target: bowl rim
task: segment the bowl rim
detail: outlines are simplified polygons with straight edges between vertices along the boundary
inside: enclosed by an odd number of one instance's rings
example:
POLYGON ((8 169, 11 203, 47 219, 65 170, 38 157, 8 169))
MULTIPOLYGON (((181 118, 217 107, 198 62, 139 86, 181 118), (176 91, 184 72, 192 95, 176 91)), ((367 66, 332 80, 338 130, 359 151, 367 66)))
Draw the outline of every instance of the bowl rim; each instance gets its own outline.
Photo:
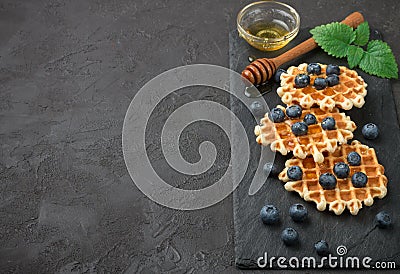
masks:
POLYGON ((290 39, 295 36, 298 32, 300 27, 300 17, 297 11, 291 6, 285 3, 283 3, 278 1, 264 0, 263 1, 259 1, 251 3, 242 8, 239 12, 236 20, 237 26, 239 33, 250 38, 255 41, 262 43, 273 43, 280 42, 285 40, 290 39), (267 3, 271 3, 280 5, 289 9, 292 14, 294 15, 295 19, 296 25, 294 29, 284 36, 279 38, 261 38, 251 34, 244 30, 244 29, 239 22, 242 17, 247 9, 253 6, 255 6, 261 4, 265 4, 267 3))

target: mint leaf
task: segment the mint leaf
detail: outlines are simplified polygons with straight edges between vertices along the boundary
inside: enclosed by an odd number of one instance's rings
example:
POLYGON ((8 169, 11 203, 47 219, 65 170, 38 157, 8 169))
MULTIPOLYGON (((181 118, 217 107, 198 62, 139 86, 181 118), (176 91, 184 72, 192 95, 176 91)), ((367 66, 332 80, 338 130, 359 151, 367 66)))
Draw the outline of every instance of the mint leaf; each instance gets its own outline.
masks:
POLYGON ((356 28, 355 32, 356 36, 354 42, 355 45, 362 46, 366 45, 368 43, 370 34, 370 30, 369 26, 367 22, 363 22, 356 28))
POLYGON ((350 68, 353 68, 357 66, 360 62, 364 54, 364 50, 358 46, 350 45, 348 48, 347 56, 347 60, 350 68))
POLYGON ((373 40, 368 43, 369 38, 370 38, 370 30, 367 21, 361 24, 354 30, 349 26, 338 22, 319 26, 310 31, 317 44, 327 53, 335 57, 341 58, 346 56, 350 68, 353 68, 358 65, 360 69, 372 75, 387 78, 398 78, 398 66, 389 45, 382 41, 378 40, 373 40), (365 52, 361 46, 367 45, 367 49, 365 52))
POLYGON ((349 45, 355 40, 356 34, 350 26, 340 23, 336 22, 328 24, 319 26, 311 30, 310 31, 314 39, 319 46, 330 55, 341 58, 346 56, 348 49, 349 45))
POLYGON ((386 78, 398 78, 398 67, 394 56, 388 44, 382 41, 378 40, 373 40, 368 43, 367 50, 364 54, 360 62, 359 67, 364 71, 370 74, 386 78))

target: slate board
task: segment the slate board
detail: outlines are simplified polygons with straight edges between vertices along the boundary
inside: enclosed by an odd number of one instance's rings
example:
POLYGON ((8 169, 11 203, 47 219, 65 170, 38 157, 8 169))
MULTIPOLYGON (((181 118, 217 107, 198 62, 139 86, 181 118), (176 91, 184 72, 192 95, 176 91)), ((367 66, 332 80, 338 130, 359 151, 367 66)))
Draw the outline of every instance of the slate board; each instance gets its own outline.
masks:
MULTIPOLYGON (((385 168, 385 174, 388 178, 388 194, 383 200, 376 199, 371 207, 364 206, 356 216, 352 216, 347 209, 340 217, 329 211, 319 212, 314 203, 306 202, 295 192, 287 192, 279 180, 270 176, 260 190, 253 196, 248 195, 249 186, 257 167, 260 153, 259 145, 255 141, 253 130, 256 123, 247 110, 232 97, 231 107, 241 119, 245 126, 251 141, 251 149, 252 157, 245 177, 234 193, 235 256, 237 267, 244 269, 258 268, 256 260, 266 252, 271 256, 297 257, 314 256, 318 262, 320 258, 315 252, 313 248, 314 243, 322 239, 326 240, 329 244, 332 255, 336 255, 336 248, 340 245, 346 246, 348 251, 345 256, 372 257, 372 262, 379 261, 394 261, 398 269, 400 265, 400 219, 399 215, 400 203, 400 188, 398 184, 400 153, 400 139, 399 126, 390 81, 365 74, 358 70, 368 85, 368 93, 365 105, 360 109, 355 108, 346 112, 358 127, 354 133, 355 139, 375 149, 380 162, 385 168), (259 212, 262 206, 270 202, 281 210, 281 223, 274 226, 266 226, 259 220, 259 212), (293 223, 288 214, 288 208, 295 203, 302 203, 307 207, 309 214, 309 220, 302 224, 293 223), (296 247, 285 247, 280 238, 281 231, 286 227, 294 227, 300 234, 300 245, 296 247), (391 213, 394 221, 393 228, 386 230, 375 228, 373 222, 375 216, 380 210, 385 210, 391 213), (374 122, 379 126, 381 133, 379 139, 372 141, 365 140, 361 134, 361 127, 368 122, 374 122)), ((230 32, 230 68, 240 73, 249 62, 247 57, 252 54, 256 57, 274 57, 310 37, 308 30, 301 30, 298 36, 287 46, 279 51, 267 53, 258 51, 249 46, 244 40, 239 38, 236 31, 230 32)), ((336 59, 329 56, 319 48, 281 67, 285 68, 305 62, 331 63, 348 66, 345 59, 336 59)), ((282 103, 276 93, 276 83, 272 91, 264 96, 270 108, 282 103)), ((277 153, 275 161, 283 161, 284 157, 277 153)))

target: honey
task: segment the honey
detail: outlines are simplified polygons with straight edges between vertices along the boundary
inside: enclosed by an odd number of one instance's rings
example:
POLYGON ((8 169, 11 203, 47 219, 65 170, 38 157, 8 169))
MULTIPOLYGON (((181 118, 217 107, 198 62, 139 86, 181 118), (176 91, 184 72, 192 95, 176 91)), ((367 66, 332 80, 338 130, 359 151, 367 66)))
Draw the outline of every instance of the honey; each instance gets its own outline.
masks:
POLYGON ((297 12, 291 6, 275 1, 257 1, 246 6, 238 13, 237 20, 237 28, 240 36, 253 47, 262 51, 271 51, 279 49, 283 47, 296 36, 299 30, 300 22, 300 18, 297 12))
POLYGON ((258 38, 263 39, 263 42, 253 41, 253 46, 261 50, 271 51, 279 49, 286 45, 289 41, 285 38, 290 32, 288 26, 282 21, 276 19, 271 21, 258 21, 248 26, 246 30, 247 33, 258 38), (267 40, 270 39, 270 41, 267 40))
POLYGON ((262 22, 264 21, 253 23, 255 24, 250 25, 246 31, 250 34, 254 36, 256 36, 260 38, 275 39, 284 37, 285 35, 289 34, 289 31, 286 25, 286 28, 284 22, 278 20, 274 20, 271 22, 262 22))

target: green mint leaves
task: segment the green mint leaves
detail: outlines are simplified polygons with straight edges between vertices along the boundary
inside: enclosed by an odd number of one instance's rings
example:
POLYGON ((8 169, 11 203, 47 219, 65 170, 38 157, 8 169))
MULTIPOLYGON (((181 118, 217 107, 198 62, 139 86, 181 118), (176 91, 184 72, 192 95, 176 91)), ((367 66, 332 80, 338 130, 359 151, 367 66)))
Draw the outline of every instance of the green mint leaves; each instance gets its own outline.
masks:
POLYGON ((354 68, 356 66, 360 63, 362 59, 364 54, 364 50, 361 48, 357 46, 351 45, 349 45, 347 51, 347 60, 350 68, 354 68))
POLYGON ((369 40, 370 33, 370 29, 368 24, 367 22, 363 22, 358 26, 354 32, 355 32, 355 37, 354 44, 359 46, 363 46, 367 44, 369 40))
POLYGON ((315 28, 310 31, 314 39, 321 48, 328 53, 328 54, 339 58, 347 56, 347 50, 350 44, 354 41, 356 37, 355 33, 351 27, 344 24, 338 23, 330 23, 332 24, 322 25, 315 28))
POLYGON ((367 50, 360 61, 359 66, 362 70, 370 74, 375 75, 386 78, 398 78, 398 69, 396 61, 390 48, 388 44, 382 41, 378 40, 373 40, 368 43, 367 50))
POLYGON ((398 78, 398 67, 394 56, 388 44, 380 40, 373 40, 369 41, 370 31, 369 26, 367 22, 362 23, 354 30, 349 26, 338 22, 319 26, 310 31, 314 39, 319 46, 330 55, 339 58, 346 57, 350 68, 358 67, 367 73, 385 78, 398 78), (365 50, 361 47, 367 45, 365 50))

